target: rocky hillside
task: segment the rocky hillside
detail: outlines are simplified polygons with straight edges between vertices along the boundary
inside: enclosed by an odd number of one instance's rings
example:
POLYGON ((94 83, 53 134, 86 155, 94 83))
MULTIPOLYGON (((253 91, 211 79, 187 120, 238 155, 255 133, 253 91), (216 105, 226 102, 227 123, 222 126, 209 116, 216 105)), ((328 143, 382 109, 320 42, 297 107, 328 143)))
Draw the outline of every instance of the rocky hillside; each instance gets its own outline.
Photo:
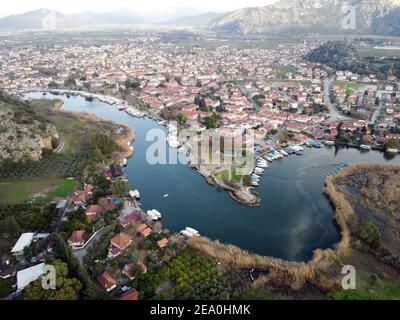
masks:
POLYGON ((26 159, 37 160, 41 158, 43 149, 52 149, 56 145, 59 138, 57 130, 53 125, 37 114, 32 109, 28 104, 16 98, 0 92, 0 163, 5 160, 14 161, 18 161, 26 159))
MULTIPOLYGON (((351 1, 337 0, 282 0, 274 4, 264 7, 248 8, 235 11, 220 18, 213 21, 209 27, 214 30, 222 32, 240 34, 250 34, 289 33, 293 34, 316 33, 332 33, 343 32, 343 17, 342 8, 344 3, 353 3, 356 7, 356 24, 357 32, 370 32, 374 26, 382 25, 396 18, 395 22, 399 25, 398 14, 393 17, 392 12, 400 7, 400 0, 355 0, 351 1)), ((382 29, 378 29, 381 31, 386 32, 382 29)))

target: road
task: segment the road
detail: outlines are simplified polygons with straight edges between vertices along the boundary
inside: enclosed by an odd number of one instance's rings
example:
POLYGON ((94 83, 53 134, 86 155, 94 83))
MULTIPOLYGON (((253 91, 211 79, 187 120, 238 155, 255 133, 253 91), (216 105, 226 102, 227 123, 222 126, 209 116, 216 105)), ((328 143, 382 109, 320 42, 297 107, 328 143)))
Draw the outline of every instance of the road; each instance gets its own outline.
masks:
POLYGON ((324 104, 329 108, 330 118, 333 120, 342 119, 347 118, 342 115, 339 112, 336 106, 332 103, 330 95, 331 83, 332 85, 333 79, 331 78, 324 80, 324 104))

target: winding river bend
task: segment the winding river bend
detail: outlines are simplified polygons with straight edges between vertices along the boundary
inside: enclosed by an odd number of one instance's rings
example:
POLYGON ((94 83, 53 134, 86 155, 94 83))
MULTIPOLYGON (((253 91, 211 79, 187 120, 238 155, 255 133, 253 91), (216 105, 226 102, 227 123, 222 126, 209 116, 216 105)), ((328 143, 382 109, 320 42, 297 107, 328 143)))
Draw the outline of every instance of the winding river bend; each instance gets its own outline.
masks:
MULTIPOLYGON (((149 118, 142 119, 134 118, 114 107, 96 100, 89 102, 78 96, 55 96, 48 93, 46 99, 62 98, 65 102, 62 110, 91 112, 102 118, 131 126, 135 131, 134 156, 128 160, 127 172, 130 185, 141 192, 141 201, 143 210, 158 209, 163 215, 163 226, 176 233, 189 225, 207 237, 236 245, 249 251, 293 261, 306 261, 311 259, 314 250, 318 248, 324 249, 333 247, 339 240, 339 233, 333 222, 333 210, 323 192, 325 176, 337 174, 342 163, 373 162, 387 163, 392 162, 400 163, 400 157, 372 151, 364 152, 354 149, 339 149, 324 147, 320 149, 307 149, 303 156, 291 156, 273 162, 263 175, 260 185, 256 190, 261 195, 261 207, 252 208, 235 203, 227 193, 207 184, 204 178, 185 165, 150 165, 146 160, 146 149, 154 142, 146 141, 146 133, 155 127, 165 129, 149 118)), ((27 98, 43 98, 42 93, 28 93, 27 98)))

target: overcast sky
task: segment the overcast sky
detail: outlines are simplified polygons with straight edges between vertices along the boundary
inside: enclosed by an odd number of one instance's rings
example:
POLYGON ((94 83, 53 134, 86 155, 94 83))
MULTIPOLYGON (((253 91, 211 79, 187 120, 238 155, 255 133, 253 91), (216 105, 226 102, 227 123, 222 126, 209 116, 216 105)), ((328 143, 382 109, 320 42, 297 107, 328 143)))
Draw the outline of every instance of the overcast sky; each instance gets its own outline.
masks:
POLYGON ((202 11, 208 10, 219 11, 228 11, 251 6, 263 6, 277 1, 275 0, 197 0, 111 0, 24 0, 13 0, 9 1, 4 1, 0 7, 0 15, 3 16, 11 14, 17 14, 41 8, 45 8, 60 11, 64 13, 78 13, 86 11, 96 11, 101 12, 114 11, 123 8, 127 8, 133 11, 141 12, 145 11, 161 9, 173 7, 192 8, 198 8, 202 11))

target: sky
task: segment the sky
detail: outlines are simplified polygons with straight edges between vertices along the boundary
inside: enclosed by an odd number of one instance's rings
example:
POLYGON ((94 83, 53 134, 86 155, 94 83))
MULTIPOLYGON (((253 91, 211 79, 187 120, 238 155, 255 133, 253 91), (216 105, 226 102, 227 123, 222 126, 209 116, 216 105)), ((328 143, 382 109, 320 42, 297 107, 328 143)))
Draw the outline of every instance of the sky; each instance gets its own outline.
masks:
POLYGON ((203 12, 208 11, 224 12, 238 9, 246 7, 264 6, 277 1, 275 0, 200 0, 139 0, 55 0, 13 0, 4 2, 0 8, 0 16, 23 13, 24 12, 43 8, 55 10, 65 13, 80 13, 86 11, 95 11, 100 12, 115 11, 122 8, 126 8, 136 12, 143 12, 168 8, 197 8, 203 12))

